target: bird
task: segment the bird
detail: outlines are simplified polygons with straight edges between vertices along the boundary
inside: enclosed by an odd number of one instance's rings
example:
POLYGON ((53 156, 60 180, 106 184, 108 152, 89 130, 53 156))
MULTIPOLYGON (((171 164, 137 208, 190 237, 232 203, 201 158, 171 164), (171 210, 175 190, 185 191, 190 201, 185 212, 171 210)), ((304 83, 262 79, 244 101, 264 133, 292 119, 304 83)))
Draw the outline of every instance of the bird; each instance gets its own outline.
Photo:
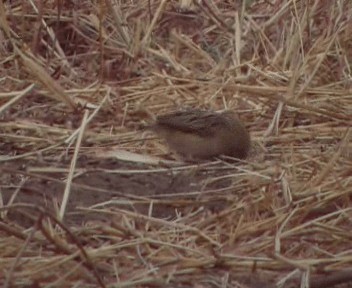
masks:
POLYGON ((245 159, 248 155, 251 141, 249 133, 243 124, 238 118, 234 112, 230 110, 226 110, 222 112, 218 112, 198 109, 188 109, 157 116, 155 123, 147 127, 158 135, 165 139, 170 148, 186 159, 210 159, 222 155, 229 156, 240 159, 245 159))

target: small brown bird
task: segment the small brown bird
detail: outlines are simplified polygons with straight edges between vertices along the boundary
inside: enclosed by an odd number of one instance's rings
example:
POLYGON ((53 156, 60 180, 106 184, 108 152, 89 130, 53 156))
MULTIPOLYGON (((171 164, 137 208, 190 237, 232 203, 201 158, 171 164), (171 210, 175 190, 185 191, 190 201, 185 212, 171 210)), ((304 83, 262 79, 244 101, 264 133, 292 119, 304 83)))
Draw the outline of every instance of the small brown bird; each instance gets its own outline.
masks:
POLYGON ((220 113, 195 109, 190 110, 180 111, 164 115, 158 116, 155 123, 149 127, 158 134, 165 139, 169 146, 184 157, 188 158, 203 159, 208 159, 216 156, 223 155, 231 156, 237 158, 243 159, 247 157, 250 147, 250 135, 244 126, 231 110, 220 113))

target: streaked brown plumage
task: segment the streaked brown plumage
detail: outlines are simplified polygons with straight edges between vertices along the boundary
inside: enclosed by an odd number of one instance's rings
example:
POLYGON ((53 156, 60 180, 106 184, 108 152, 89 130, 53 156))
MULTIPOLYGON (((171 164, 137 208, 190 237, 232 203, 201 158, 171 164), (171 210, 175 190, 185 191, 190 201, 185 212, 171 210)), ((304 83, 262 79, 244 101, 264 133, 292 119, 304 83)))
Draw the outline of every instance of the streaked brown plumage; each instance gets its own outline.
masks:
POLYGON ((226 155, 242 159, 246 158, 248 154, 250 146, 250 135, 244 126, 231 110, 220 113, 195 109, 190 110, 180 111, 164 115, 158 116, 154 124, 150 128, 166 140, 166 141, 171 148, 183 156, 189 158, 207 159, 221 155, 226 155))

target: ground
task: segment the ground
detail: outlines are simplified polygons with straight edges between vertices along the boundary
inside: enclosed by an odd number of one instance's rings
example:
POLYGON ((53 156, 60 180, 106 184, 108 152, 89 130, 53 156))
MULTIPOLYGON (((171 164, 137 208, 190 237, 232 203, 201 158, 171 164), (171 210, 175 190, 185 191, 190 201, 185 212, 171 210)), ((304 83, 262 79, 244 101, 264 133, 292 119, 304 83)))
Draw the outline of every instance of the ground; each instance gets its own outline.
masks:
POLYGON ((352 92, 351 68, 352 64, 352 1, 303 1, 283 0, 261 1, 165 1, 161 0, 113 1, 13 1, 0 1, 0 286, 7 287, 245 287, 351 287, 351 262, 352 92), (251 135, 252 149, 249 157, 242 162, 223 157, 198 162, 180 158, 156 135, 145 129, 158 115, 188 108, 235 112, 251 135))

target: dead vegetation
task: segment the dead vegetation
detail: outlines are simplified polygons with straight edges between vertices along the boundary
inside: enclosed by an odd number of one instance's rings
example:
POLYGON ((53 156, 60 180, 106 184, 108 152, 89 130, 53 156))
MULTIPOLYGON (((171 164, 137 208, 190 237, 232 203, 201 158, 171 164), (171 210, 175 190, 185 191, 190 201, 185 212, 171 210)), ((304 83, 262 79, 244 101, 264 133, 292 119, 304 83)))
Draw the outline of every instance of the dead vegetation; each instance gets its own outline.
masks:
POLYGON ((3 287, 325 287, 345 285, 352 280, 351 220, 352 164, 352 91, 351 87, 352 39, 352 1, 302 1, 288 0, 258 1, 146 1, 50 1, 0 1, 0 153, 1 214, 0 231, 0 282, 3 287), (185 107, 196 107, 217 110, 226 108, 236 110, 249 129, 256 144, 248 161, 234 164, 227 158, 198 164, 180 163, 159 140, 141 128, 156 115, 185 107))

